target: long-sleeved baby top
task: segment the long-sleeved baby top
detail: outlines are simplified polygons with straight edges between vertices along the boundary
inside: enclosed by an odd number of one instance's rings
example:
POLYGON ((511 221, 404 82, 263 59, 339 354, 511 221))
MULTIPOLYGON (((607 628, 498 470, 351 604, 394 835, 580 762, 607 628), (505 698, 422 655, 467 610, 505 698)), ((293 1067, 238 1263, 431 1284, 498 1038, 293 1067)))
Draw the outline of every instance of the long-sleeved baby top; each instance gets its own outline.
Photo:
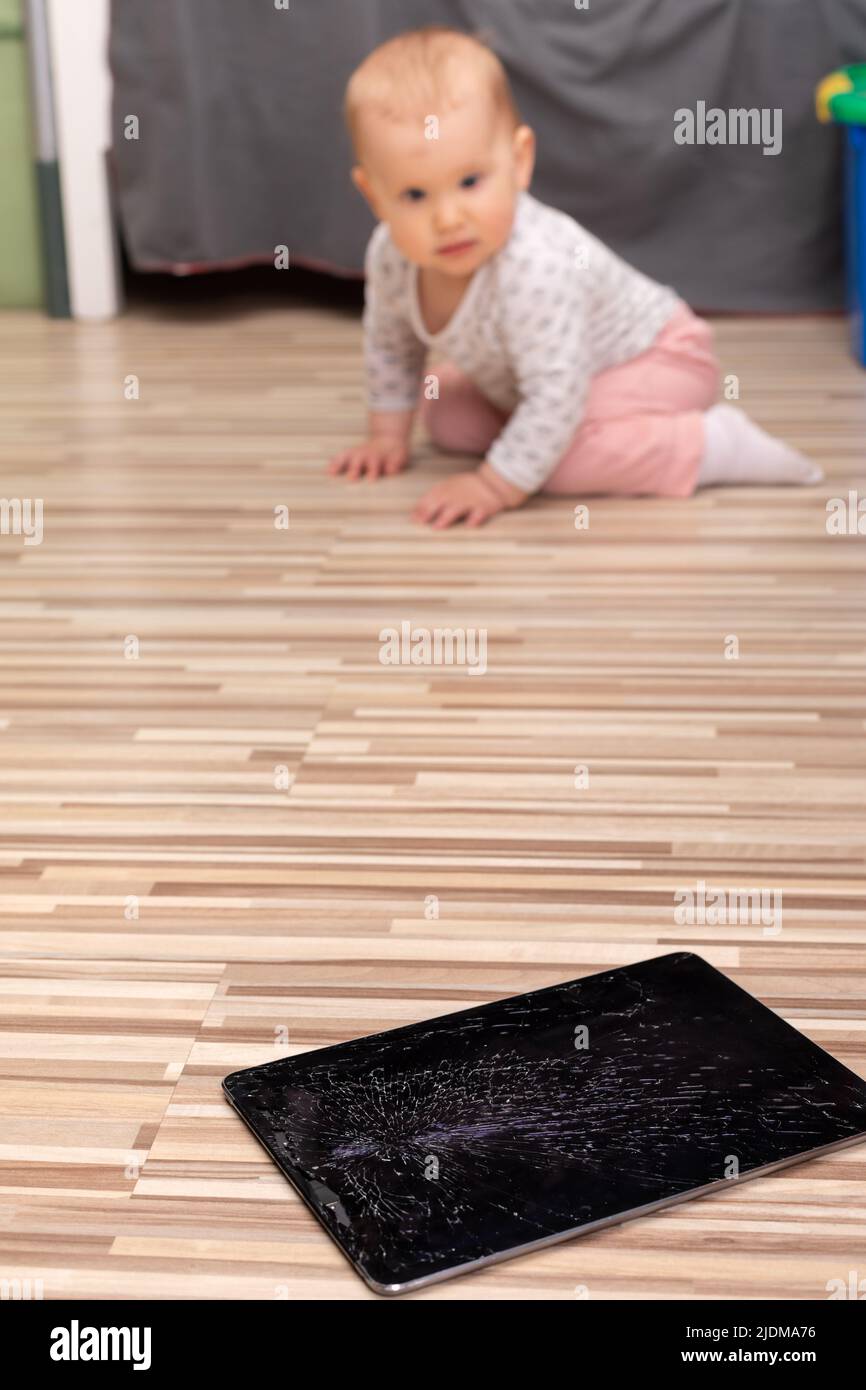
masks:
POLYGON ((366 254, 365 358, 370 410, 382 412, 413 409, 418 403, 429 349, 453 362, 510 418, 486 456, 499 475, 529 494, 538 490, 555 468, 581 423, 589 383, 594 374, 644 353, 682 303, 676 293, 633 268, 569 216, 521 192, 510 238, 502 250, 476 271, 451 321, 437 334, 428 333, 419 308, 418 268, 399 253, 384 222, 375 229, 366 254))

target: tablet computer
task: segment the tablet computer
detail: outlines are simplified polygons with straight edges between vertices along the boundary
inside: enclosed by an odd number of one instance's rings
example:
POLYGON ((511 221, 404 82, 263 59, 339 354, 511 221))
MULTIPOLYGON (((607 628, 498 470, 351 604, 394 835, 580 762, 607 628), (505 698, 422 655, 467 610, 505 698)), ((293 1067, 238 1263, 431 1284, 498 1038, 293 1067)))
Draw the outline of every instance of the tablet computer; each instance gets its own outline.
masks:
POLYGON ((751 1178, 866 1138, 866 1083, 694 953, 679 952, 233 1073, 222 1082, 226 1097, 365 1281, 380 1294, 400 1293, 751 1178))

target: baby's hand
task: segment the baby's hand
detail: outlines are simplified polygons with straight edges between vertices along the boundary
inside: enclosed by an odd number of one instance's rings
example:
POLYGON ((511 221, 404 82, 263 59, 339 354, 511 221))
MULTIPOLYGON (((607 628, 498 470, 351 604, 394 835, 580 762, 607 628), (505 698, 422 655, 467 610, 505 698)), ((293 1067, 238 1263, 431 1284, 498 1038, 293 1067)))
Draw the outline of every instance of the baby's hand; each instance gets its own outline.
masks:
POLYGON ((465 517, 467 525, 474 527, 482 524, 503 510, 521 506, 527 495, 498 477, 485 462, 477 471, 458 474, 438 483, 423 496, 412 514, 412 519, 430 524, 434 529, 443 529, 465 517))
POLYGON ((362 444, 348 449, 335 456, 328 465, 327 472, 332 475, 345 473, 348 481, 354 482, 365 475, 371 482, 382 476, 394 476, 408 466, 410 451, 407 443, 392 438, 372 437, 362 444))

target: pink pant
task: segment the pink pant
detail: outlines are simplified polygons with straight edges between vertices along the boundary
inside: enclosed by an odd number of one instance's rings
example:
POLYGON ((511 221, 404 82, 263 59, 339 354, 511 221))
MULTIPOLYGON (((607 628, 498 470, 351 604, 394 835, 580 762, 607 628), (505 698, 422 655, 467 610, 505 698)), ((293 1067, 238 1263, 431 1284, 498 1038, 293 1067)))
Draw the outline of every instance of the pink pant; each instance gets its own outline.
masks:
MULTIPOLYGON (((682 305, 645 353, 599 373, 591 380, 584 417, 570 446, 540 490, 545 493, 581 495, 652 495, 687 498, 694 490, 704 442, 703 414, 716 400, 720 373, 710 325, 682 305)), ((435 445, 445 450, 484 455, 510 418, 485 397, 472 382, 451 363, 441 363, 436 369, 440 384, 438 401, 421 401, 421 415, 435 445)))

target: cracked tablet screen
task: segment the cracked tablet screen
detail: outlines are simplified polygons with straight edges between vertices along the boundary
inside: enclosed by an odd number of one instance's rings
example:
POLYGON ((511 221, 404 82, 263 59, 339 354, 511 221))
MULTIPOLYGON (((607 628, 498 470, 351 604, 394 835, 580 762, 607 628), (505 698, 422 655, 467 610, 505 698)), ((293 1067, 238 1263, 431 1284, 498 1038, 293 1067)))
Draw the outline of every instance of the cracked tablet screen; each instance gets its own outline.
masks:
POLYGON ((680 953, 241 1072, 226 1080, 232 1101, 347 1254, 375 1285, 397 1286, 544 1241, 866 1133, 866 1084, 695 955, 680 953))

